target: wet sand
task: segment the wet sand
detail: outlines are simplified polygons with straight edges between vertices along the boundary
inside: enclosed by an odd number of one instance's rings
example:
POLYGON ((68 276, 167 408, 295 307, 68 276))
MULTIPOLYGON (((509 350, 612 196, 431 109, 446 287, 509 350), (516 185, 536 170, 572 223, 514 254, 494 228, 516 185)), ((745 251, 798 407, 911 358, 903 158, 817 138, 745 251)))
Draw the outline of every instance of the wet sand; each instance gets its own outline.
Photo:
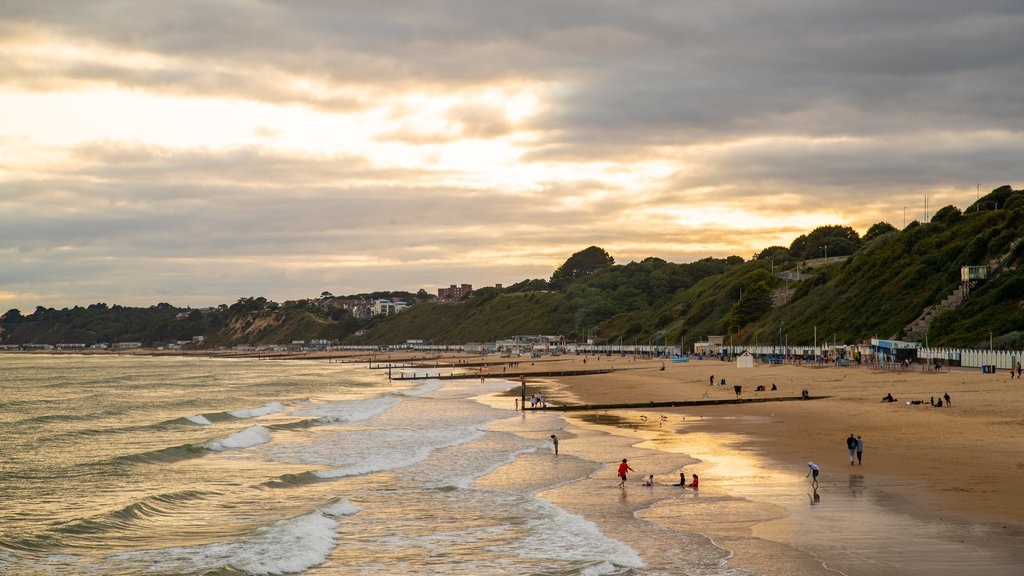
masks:
MULTIPOLYGON (((608 404, 705 400, 736 401, 733 385, 742 385, 742 403, 672 408, 598 410, 590 414, 565 413, 568 421, 577 429, 599 426, 611 434, 635 438, 633 449, 652 448, 662 453, 683 452, 701 461, 683 470, 701 476, 700 506, 677 497, 642 513, 648 520, 704 534, 736 555, 728 563, 764 574, 953 574, 1013 574, 1024 561, 1024 505, 1017 497, 1024 461, 1024 383, 1005 374, 986 374, 968 369, 937 372, 914 370, 885 371, 864 367, 809 367, 757 365, 746 370, 716 359, 664 365, 660 360, 614 360, 616 372, 532 382, 554 403, 608 404), (851 432, 865 439, 863 464, 850 465, 845 440, 851 432), (748 400, 798 396, 805 387, 811 395, 828 398, 805 401, 752 402, 748 400), (808 459, 823 469, 816 493, 805 477, 808 459), (949 393, 953 406, 932 408, 929 399, 949 393), (889 391, 899 400, 891 404, 879 401, 889 391), (709 386, 710 376, 727 382, 725 386, 709 386), (768 391, 754 392, 762 384, 768 391)), ((665 486, 678 481, 678 469, 657 472, 657 481, 665 486)), ((573 440, 562 441, 563 452, 575 449, 573 440)))

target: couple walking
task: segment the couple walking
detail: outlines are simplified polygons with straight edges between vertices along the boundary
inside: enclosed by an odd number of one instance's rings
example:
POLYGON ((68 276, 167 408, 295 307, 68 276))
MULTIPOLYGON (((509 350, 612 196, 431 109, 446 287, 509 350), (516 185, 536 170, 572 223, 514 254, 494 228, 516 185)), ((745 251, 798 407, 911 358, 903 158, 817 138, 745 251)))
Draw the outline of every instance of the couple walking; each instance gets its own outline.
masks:
POLYGON ((856 462, 857 464, 861 464, 863 449, 864 445, 863 440, 859 435, 855 436, 852 432, 846 440, 849 456, 851 466, 856 462))

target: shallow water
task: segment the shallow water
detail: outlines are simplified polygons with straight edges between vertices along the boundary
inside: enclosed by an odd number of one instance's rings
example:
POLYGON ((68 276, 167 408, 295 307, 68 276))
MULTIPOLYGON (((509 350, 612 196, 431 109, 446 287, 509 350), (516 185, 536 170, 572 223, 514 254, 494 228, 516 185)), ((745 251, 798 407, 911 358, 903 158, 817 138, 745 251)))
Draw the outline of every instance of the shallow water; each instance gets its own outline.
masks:
MULTIPOLYGON (((679 533, 703 535, 717 546, 730 551, 729 566, 759 574, 936 575, 979 574, 988 576, 1018 574, 1024 564, 1024 531, 1020 525, 975 523, 941 518, 934 514, 913 515, 906 512, 905 489, 859 473, 842 471, 823 475, 817 489, 800 473, 777 466, 757 453, 744 449, 742 436, 705 433, 679 415, 667 415, 665 421, 649 414, 647 422, 640 422, 638 414, 622 411, 607 425, 596 428, 599 432, 631 439, 634 449, 656 448, 654 468, 670 454, 686 453, 698 462, 684 467, 688 476, 696 471, 702 479, 700 492, 669 486, 656 486, 655 491, 674 495, 639 508, 635 514, 644 521, 679 533)), ((674 472, 660 477, 669 485, 679 476, 674 472)), ((645 489, 629 488, 630 499, 645 489)))

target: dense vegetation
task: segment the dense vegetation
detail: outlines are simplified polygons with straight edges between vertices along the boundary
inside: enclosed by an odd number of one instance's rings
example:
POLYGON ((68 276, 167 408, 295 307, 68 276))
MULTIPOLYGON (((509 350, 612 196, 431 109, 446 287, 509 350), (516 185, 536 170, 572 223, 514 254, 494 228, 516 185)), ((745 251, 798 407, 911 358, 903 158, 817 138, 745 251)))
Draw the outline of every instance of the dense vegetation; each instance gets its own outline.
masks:
POLYGON ((211 310, 187 310, 160 303, 147 309, 102 304, 59 310, 38 307, 30 316, 13 309, 0 317, 0 344, 41 344, 137 341, 151 345, 203 337, 202 347, 322 340, 343 343, 400 343, 413 338, 439 343, 490 341, 519 334, 546 334, 607 343, 689 343, 722 334, 737 343, 768 343, 859 342, 871 337, 901 338, 912 321, 959 286, 961 265, 986 265, 996 274, 973 290, 969 301, 936 317, 926 337, 930 345, 987 347, 991 337, 997 348, 1024 346, 1024 247, 1024 193, 1004 185, 964 210, 949 205, 937 211, 928 223, 912 222, 901 231, 884 221, 873 225, 862 238, 850 227, 825 225, 795 239, 789 247, 768 246, 748 262, 737 256, 678 264, 654 258, 620 265, 604 250, 594 245, 572 255, 548 280, 528 279, 503 289, 481 287, 459 302, 433 302, 422 289, 417 294, 382 292, 345 298, 398 298, 414 304, 397 315, 360 321, 343 308, 330 305, 335 298, 325 291, 323 298, 278 304, 255 296, 211 310))

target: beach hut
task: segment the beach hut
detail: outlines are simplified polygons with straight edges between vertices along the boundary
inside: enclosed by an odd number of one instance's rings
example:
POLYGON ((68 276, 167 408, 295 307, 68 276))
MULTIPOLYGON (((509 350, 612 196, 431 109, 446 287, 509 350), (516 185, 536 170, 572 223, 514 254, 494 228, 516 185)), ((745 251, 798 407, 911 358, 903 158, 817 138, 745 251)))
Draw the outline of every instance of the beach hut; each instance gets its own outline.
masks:
POLYGON ((738 368, 753 368, 753 357, 749 351, 744 350, 741 354, 737 356, 736 362, 738 368))

